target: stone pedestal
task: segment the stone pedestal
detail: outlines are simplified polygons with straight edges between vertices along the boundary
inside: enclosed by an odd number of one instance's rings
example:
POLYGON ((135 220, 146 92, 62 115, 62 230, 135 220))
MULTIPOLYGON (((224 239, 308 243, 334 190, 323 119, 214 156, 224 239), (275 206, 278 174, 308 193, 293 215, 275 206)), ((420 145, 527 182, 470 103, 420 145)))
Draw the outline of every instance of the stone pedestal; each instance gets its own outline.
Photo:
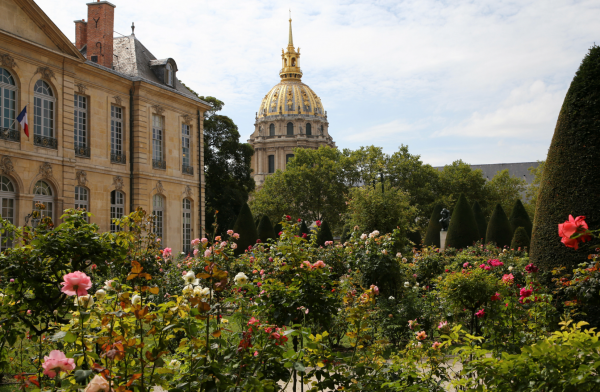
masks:
POLYGON ((446 244, 447 231, 440 231, 440 250, 443 251, 445 250, 446 244))

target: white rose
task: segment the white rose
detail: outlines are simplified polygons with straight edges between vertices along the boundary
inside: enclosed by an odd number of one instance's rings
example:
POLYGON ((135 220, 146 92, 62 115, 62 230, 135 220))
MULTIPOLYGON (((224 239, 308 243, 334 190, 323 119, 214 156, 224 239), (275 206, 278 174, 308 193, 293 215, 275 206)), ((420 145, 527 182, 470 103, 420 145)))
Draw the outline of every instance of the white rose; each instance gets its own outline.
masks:
POLYGON ((419 283, 417 283, 416 282, 415 287, 419 287, 419 283))
POLYGON ((169 366, 171 368, 175 370, 179 369, 180 365, 181 367, 181 362, 175 359, 174 359, 170 361, 169 366))
POLYGON ((402 256, 402 255, 399 251, 396 255, 397 258, 401 258, 402 256))
POLYGON ((237 285, 246 284, 248 280, 248 278, 243 272, 239 272, 235 277, 234 280, 237 285))
POLYGON ((508 270, 509 268, 509 271, 511 271, 513 270, 513 266, 509 266, 508 270))
POLYGON ((404 287, 409 287, 410 285, 410 284, 408 281, 404 283, 404 287))
POLYGON ((193 271, 189 270, 183 277, 184 282, 189 285, 190 284, 194 284, 197 280, 193 271))
POLYGON ((362 234, 360 238, 362 240, 368 239, 367 238, 367 234, 362 234))
POLYGON ((115 290, 116 286, 116 282, 113 280, 109 280, 105 281, 104 289, 109 290, 115 290))
POLYGON ((408 261, 407 258, 403 258, 402 261, 406 263, 408 261))
POLYGON ((392 301, 396 299, 392 296, 391 295, 388 299, 392 301))
POLYGON ((202 293, 202 289, 203 290, 201 286, 196 286, 193 290, 193 296, 196 297, 200 297, 202 293))
POLYGON ((182 293, 184 296, 188 296, 192 294, 194 290, 194 287, 191 285, 187 285, 183 288, 182 293))
POLYGON ((132 298, 132 304, 137 305, 141 304, 142 299, 140 298, 142 297, 136 294, 132 298))
POLYGON ((210 299, 212 296, 212 290, 206 287, 201 290, 199 294, 199 297, 203 299, 210 299))
POLYGON ((79 297, 75 299, 75 306, 81 306, 85 308, 91 307, 94 303, 94 298, 90 295, 85 295, 83 296, 79 296, 79 297))
POLYGON ((370 236, 368 237, 374 238, 378 236, 379 236, 380 232, 376 230, 374 231, 368 235, 370 236))
POLYGON ((101 301, 103 300, 106 295, 106 291, 102 289, 98 289, 95 294, 97 299, 101 301))
POLYGON ((382 249, 382 254, 384 255, 388 255, 386 254, 388 253, 386 249, 384 249, 383 251, 382 249))
POLYGON ((99 391, 108 392, 109 390, 109 384, 107 380, 103 377, 100 375, 96 375, 85 388, 85 392, 101 392, 99 391))

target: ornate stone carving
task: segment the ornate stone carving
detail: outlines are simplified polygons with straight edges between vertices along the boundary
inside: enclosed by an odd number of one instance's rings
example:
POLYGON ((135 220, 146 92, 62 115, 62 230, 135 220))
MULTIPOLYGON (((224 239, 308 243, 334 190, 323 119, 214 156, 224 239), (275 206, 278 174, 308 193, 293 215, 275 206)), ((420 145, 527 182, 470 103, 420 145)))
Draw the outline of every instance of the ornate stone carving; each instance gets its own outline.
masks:
POLYGON ((2 156, 0 160, 0 171, 4 174, 10 174, 13 170, 14 172, 14 167, 10 157, 6 156, 2 156))
POLYGON ((165 109, 161 105, 155 104, 157 105, 152 105, 153 110, 156 114, 161 115, 164 113, 165 109))
POLYGON ((191 198, 193 193, 192 194, 192 189, 188 184, 185 189, 184 194, 187 196, 185 197, 191 198))
POLYGON ((78 93, 81 94, 85 94, 88 87, 81 83, 77 83, 76 85, 75 83, 75 87, 77 87, 78 93))
POLYGON ((40 165, 39 174, 45 179, 49 179, 53 177, 52 167, 48 162, 44 162, 44 163, 40 165))
POLYGON ((155 188, 157 193, 164 195, 165 190, 163 185, 161 181, 159 180, 157 183, 155 188))
POLYGON ((53 77, 55 80, 55 76, 53 70, 48 67, 38 67, 35 73, 37 74, 37 73, 41 74, 42 78, 50 81, 53 77))
POLYGON ((80 170, 76 172, 76 176, 77 182, 79 186, 86 186, 87 184, 87 174, 84 170, 80 170))
POLYGON ((115 102, 116 105, 121 106, 122 106, 122 98, 118 96, 114 96, 113 98, 115 102))
POLYGON ((17 65, 13 57, 8 54, 0 54, 0 65, 4 67, 15 68, 17 67, 17 65))
POLYGON ((192 122, 195 117, 195 116, 188 114, 183 114, 182 117, 185 124, 191 125, 192 122))
POLYGON ((116 191, 117 190, 122 190, 124 186, 124 181, 122 177, 120 176, 115 176, 113 180, 113 185, 116 191))

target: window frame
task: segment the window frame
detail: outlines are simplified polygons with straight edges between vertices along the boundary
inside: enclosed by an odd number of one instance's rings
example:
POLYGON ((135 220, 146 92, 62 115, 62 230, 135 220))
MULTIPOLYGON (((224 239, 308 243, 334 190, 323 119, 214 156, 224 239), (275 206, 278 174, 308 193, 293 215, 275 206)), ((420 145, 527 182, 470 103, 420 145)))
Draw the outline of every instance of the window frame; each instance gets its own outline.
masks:
POLYGON ((47 82, 40 78, 34 85, 34 113, 34 136, 44 137, 56 139, 56 102, 56 98, 53 89, 47 82), (41 88, 49 90, 49 94, 41 93, 37 91, 38 87, 38 83, 41 83, 41 88), (46 111, 47 109, 50 115, 46 116, 46 111), (47 120, 49 125, 44 125, 47 120))
POLYGON ((160 115, 152 113, 152 131, 151 135, 152 141, 152 152, 153 168, 157 168, 157 165, 163 164, 165 160, 164 149, 165 151, 164 139, 165 131, 164 133, 165 123, 165 117, 160 115), (158 120, 160 124, 159 124, 154 120, 158 120))
POLYGON ((164 246, 164 233, 165 211, 165 197, 159 194, 154 194, 152 200, 153 211, 154 219, 154 232, 161 241, 162 246, 164 246), (157 205, 157 200, 160 200, 160 205, 157 205))
POLYGON ((125 196, 123 192, 119 190, 113 190, 110 194, 110 232, 114 233, 122 231, 122 227, 118 226, 114 223, 113 219, 118 219, 122 218, 125 214, 125 196), (121 203, 118 202, 121 201, 121 203))
POLYGON ((312 136, 312 125, 310 123, 306 123, 306 135, 308 136, 312 136))
POLYGON ((192 217, 192 212, 193 202, 188 198, 184 198, 182 201, 182 251, 186 253, 192 252, 191 251, 192 225, 193 224, 192 217))
POLYGON ((293 136, 294 134, 294 126, 292 122, 288 122, 286 126, 287 128, 286 136, 293 136))
POLYGON ((116 160, 112 158, 121 157, 125 158, 125 140, 124 136, 125 132, 124 121, 124 108, 115 104, 111 104, 110 115, 111 122, 110 129, 110 145, 111 163, 120 163, 124 164, 126 163, 125 159, 116 160))
MULTIPOLYGON (((9 177, 2 175, 0 178, 0 216, 13 224, 15 223, 15 218, 17 215, 17 196, 16 187, 13 181, 9 177), (6 190, 3 189, 6 184, 13 188, 6 190), (11 211, 10 217, 4 212, 11 211)), ((0 252, 15 246, 9 233, 0 233, 0 252), (2 238, 7 237, 9 238, 2 238)))
POLYGON ((268 155, 268 172, 269 174, 273 174, 275 171, 275 155, 271 154, 272 155, 268 155))
POLYGON ((275 136, 275 126, 274 124, 270 124, 269 129, 269 136, 275 136))
POLYGON ((74 147, 76 155, 89 157, 89 105, 89 97, 85 95, 74 93, 74 147), (80 108, 82 101, 85 106, 84 108, 80 108), (81 119, 83 116, 83 127, 81 119))
MULTIPOLYGON (((84 208, 86 212, 90 212, 90 190, 86 187, 77 185, 74 190, 75 196, 75 204, 74 202, 75 209, 84 208), (85 195, 85 200, 80 199, 84 193, 85 195)), ((89 222, 89 216, 86 215, 85 219, 89 222)))
POLYGON ((16 132, 18 132, 16 119, 17 115, 17 104, 19 101, 19 88, 18 88, 15 76, 6 68, 0 67, 0 128, 7 129, 16 132), (3 82, 4 76, 2 71, 6 72, 8 80, 12 79, 13 84, 3 82), (13 108, 6 108, 5 106, 6 100, 13 102, 13 108), (8 91, 14 94, 14 98, 6 98, 4 94, 8 91), (10 114, 12 111, 12 117, 6 118, 5 114, 7 110, 10 114))
POLYGON ((181 134, 182 140, 182 165, 190 167, 192 166, 191 157, 191 151, 192 147, 191 142, 191 125, 182 122, 182 136, 181 134), (185 153, 187 148, 187 154, 185 153))
POLYGON ((167 84, 169 86, 173 87, 174 83, 174 74, 172 65, 169 63, 167 63, 165 67, 165 84, 167 84))
POLYGON ((49 216, 54 222, 54 209, 55 199, 54 195, 55 193, 51 185, 46 182, 47 181, 39 180, 34 184, 33 196, 34 194, 33 203, 33 210, 40 212, 40 219, 49 216), (40 188, 37 184, 43 184, 46 186, 50 193, 49 195, 39 194, 37 193, 40 188), (36 207, 36 203, 39 202, 45 204, 46 207, 43 211, 36 207))

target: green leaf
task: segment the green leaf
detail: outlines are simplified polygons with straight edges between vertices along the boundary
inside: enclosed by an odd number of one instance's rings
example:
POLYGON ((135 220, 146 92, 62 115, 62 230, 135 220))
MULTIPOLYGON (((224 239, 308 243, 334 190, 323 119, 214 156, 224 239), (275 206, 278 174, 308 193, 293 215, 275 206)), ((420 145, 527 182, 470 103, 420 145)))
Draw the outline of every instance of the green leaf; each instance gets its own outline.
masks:
POLYGON ((302 363, 298 362, 295 362, 293 366, 295 367, 293 368, 299 372, 305 372, 305 367, 302 363))
POLYGON ((87 380, 93 372, 92 370, 76 370, 74 374, 75 380, 76 380, 78 384, 82 385, 87 384, 87 380))
POLYGON ((68 331, 64 337, 64 341, 68 343, 74 343, 77 339, 77 335, 74 334, 68 331))

